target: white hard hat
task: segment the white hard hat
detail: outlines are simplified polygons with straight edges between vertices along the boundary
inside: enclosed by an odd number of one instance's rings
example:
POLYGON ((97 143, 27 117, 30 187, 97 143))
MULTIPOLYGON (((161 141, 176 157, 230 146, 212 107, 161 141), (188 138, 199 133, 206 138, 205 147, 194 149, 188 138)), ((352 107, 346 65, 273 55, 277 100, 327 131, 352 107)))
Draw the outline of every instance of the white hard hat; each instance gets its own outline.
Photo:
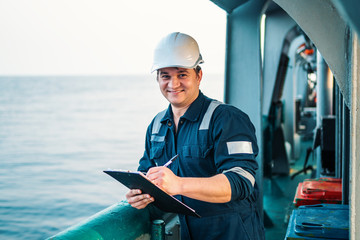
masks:
POLYGON ((152 72, 162 68, 170 67, 193 68, 204 62, 200 53, 198 44, 192 37, 186 34, 178 32, 174 32, 169 34, 160 40, 160 41, 155 49, 154 54, 153 65, 151 71, 152 72))

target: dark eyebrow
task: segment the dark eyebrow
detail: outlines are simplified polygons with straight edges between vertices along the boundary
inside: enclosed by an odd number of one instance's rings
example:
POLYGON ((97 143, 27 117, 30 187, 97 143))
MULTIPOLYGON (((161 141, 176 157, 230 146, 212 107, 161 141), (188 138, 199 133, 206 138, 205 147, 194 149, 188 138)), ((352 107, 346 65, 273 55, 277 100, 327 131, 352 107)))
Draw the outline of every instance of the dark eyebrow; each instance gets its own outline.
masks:
MULTIPOLYGON (((181 69, 183 70, 178 69, 177 73, 189 73, 188 69, 181 69)), ((165 74, 170 74, 166 71, 160 71, 159 75, 160 73, 160 75, 165 74)))

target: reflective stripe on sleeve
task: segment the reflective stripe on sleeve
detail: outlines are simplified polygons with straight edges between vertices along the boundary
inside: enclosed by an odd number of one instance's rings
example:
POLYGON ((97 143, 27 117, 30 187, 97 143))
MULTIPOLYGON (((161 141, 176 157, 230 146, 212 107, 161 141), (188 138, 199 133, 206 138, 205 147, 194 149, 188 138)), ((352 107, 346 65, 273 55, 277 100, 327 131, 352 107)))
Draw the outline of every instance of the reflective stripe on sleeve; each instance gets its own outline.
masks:
POLYGON ((233 172, 238 174, 243 177, 247 179, 251 182, 251 183, 254 188, 255 180, 254 176, 242 168, 240 167, 235 167, 233 168, 232 168, 228 170, 223 171, 223 173, 229 172, 233 172))
POLYGON ((234 154, 253 154, 252 143, 247 141, 235 141, 231 142, 227 142, 228 153, 229 155, 234 154))

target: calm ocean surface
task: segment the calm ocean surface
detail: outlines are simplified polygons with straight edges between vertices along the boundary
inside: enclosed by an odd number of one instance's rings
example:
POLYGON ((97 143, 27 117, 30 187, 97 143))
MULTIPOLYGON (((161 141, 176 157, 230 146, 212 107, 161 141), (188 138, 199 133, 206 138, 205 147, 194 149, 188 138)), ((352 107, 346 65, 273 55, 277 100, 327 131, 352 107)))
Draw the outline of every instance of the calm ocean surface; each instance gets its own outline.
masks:
MULTIPOLYGON (((0 77, 0 239, 44 239, 51 236, 117 202, 123 200, 127 189, 107 175, 102 170, 116 168, 136 170, 139 159, 142 155, 146 128, 156 113, 166 108, 168 104, 161 94, 153 75, 147 76, 81 77, 0 77)), ((210 97, 223 101, 223 75, 204 75, 201 87, 202 91, 210 97)))

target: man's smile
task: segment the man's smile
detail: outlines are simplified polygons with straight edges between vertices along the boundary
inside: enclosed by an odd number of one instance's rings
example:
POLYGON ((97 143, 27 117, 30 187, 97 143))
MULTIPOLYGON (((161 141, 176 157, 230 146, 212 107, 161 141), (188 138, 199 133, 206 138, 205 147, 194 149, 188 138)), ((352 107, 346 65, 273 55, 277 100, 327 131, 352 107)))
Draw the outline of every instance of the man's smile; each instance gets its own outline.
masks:
POLYGON ((167 92, 176 94, 177 93, 184 92, 184 90, 167 90, 167 92))

